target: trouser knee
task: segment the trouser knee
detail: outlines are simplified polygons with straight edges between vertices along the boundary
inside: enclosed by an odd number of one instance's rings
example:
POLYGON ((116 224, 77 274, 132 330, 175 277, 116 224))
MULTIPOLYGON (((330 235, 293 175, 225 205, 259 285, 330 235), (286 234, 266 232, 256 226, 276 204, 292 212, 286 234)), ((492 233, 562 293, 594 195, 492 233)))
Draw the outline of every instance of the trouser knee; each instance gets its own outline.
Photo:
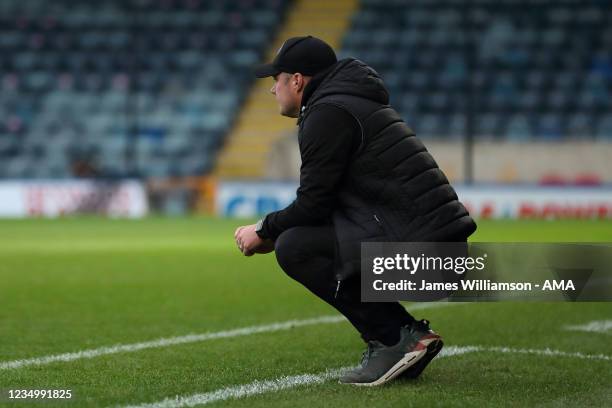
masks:
POLYGON ((283 232, 275 241, 275 253, 277 261, 279 265, 287 275, 296 280, 301 281, 299 272, 302 255, 298 232, 294 227, 283 232))

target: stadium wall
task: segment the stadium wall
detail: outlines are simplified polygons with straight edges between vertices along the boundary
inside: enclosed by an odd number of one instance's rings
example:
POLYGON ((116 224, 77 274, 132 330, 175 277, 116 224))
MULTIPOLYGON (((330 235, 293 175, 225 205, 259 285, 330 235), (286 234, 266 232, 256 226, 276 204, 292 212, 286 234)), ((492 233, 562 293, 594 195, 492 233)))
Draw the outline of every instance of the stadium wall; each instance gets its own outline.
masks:
MULTIPOLYGON (((488 183, 535 183, 574 184, 612 183, 612 143, 600 142, 581 142, 577 141, 567 142, 505 142, 481 141, 474 144, 474 181, 488 183)), ((300 160, 296 137, 290 135, 277 142, 270 154, 266 171, 267 178, 275 180, 299 179, 300 160)), ((462 141, 429 141, 425 139, 426 146, 452 182, 463 182, 465 170, 464 153, 465 146, 462 141)))

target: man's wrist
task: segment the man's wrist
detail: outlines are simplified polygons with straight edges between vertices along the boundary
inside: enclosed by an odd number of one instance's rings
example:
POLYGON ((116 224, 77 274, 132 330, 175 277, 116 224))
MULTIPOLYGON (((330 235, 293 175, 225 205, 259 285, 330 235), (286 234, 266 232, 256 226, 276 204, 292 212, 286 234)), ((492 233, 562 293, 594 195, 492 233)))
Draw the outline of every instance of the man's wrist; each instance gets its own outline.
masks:
POLYGON ((264 219, 260 219, 255 225, 255 233, 263 240, 265 240, 269 238, 265 232, 263 228, 264 226, 264 219))

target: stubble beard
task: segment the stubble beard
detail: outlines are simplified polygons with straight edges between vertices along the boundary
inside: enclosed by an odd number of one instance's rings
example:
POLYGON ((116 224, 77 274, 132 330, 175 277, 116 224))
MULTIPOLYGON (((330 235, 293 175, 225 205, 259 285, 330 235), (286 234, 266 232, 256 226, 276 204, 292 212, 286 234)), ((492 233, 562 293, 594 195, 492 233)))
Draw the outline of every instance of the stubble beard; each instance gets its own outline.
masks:
POLYGON ((280 114, 283 116, 293 118, 297 118, 298 116, 299 109, 294 107, 285 107, 281 106, 280 109, 280 114))

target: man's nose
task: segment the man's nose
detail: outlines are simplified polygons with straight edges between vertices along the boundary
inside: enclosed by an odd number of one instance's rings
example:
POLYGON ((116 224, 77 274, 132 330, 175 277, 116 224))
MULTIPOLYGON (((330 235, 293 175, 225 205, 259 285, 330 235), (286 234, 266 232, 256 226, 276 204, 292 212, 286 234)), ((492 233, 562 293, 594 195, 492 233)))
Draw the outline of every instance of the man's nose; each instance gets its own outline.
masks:
POLYGON ((270 87, 270 92, 273 94, 275 94, 275 85, 277 84, 273 84, 271 88, 270 87))

